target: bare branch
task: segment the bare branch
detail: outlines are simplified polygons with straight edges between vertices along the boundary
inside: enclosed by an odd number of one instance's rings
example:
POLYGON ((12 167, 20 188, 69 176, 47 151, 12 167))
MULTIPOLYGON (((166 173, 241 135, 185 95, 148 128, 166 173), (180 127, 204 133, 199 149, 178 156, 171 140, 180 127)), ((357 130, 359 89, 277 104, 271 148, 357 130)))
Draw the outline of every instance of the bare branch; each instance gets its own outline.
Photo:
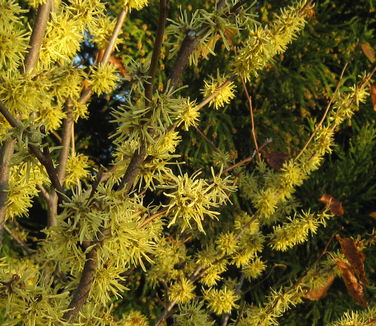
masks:
POLYGON ((114 49, 115 43, 121 31, 121 29, 125 19, 128 12, 128 7, 124 8, 119 15, 116 25, 109 41, 102 59, 100 62, 104 64, 107 63, 114 49))
MULTIPOLYGON (((52 184, 54 188, 58 191, 58 196, 62 196, 63 192, 63 189, 59 181, 52 159, 50 155, 46 155, 35 145, 28 144, 29 150, 39 161, 45 168, 52 184)), ((0 111, 11 126, 15 128, 20 127, 21 123, 15 118, 13 116, 6 107, 6 106, 0 103, 0 111)))
POLYGON ((149 71, 148 73, 149 77, 145 85, 145 95, 147 100, 151 102, 153 91, 153 87, 159 59, 163 40, 164 32, 166 24, 167 16, 167 12, 169 0, 160 0, 160 10, 158 27, 151 60, 149 71))
POLYGON ((81 276, 80 281, 71 301, 68 308, 69 310, 64 313, 63 318, 65 320, 73 323, 76 319, 82 307, 85 303, 89 295, 94 280, 98 262, 97 251, 94 246, 86 255, 86 260, 83 271, 81 276))
MULTIPOLYGON (((208 28, 202 27, 200 31, 191 30, 187 31, 185 38, 183 40, 177 55, 177 59, 176 59, 170 74, 170 85, 171 89, 176 88, 181 77, 182 73, 186 66, 188 62, 189 56, 193 53, 196 48, 198 44, 200 39, 204 36, 208 28)), ((235 14, 241 6, 245 4, 249 0, 244 0, 239 2, 230 9, 230 13, 235 14)), ((217 11, 221 10, 226 4, 226 0, 219 0, 215 7, 217 11)))
POLYGON ((44 4, 39 7, 35 21, 29 45, 30 49, 25 58, 24 68, 24 72, 27 73, 31 71, 35 67, 37 63, 39 58, 40 50, 45 32, 50 12, 52 8, 52 4, 53 0, 47 0, 44 4))
POLYGON ((170 86, 172 89, 176 88, 183 71, 187 65, 189 56, 191 55, 197 46, 199 39, 195 31, 191 30, 187 32, 187 33, 184 39, 177 55, 177 59, 176 59, 173 67, 170 74, 170 86))
MULTIPOLYGON (((104 52, 103 58, 99 62, 104 64, 107 63, 114 49, 115 44, 118 37, 121 31, 121 29, 125 19, 128 12, 128 7, 124 9, 123 9, 119 15, 118 18, 117 22, 114 29, 107 46, 104 52)), ((83 89, 79 100, 80 103, 86 103, 90 98, 92 94, 91 87, 92 86, 88 86, 83 89)))

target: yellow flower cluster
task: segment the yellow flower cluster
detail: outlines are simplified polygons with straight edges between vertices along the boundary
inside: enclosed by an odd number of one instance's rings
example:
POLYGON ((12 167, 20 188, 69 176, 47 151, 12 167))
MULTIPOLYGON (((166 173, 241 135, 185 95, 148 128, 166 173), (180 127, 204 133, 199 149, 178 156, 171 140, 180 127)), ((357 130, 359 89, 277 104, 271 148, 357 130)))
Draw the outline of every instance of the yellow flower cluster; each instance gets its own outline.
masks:
POLYGON ((203 179, 198 178, 198 172, 190 177, 186 173, 182 176, 172 176, 174 183, 163 188, 168 189, 174 189, 170 192, 164 192, 165 196, 169 197, 170 201, 167 207, 167 213, 173 217, 169 225, 170 226, 177 222, 181 225, 182 230, 185 230, 187 227, 192 228, 191 223, 192 220, 196 222, 198 228, 202 233, 204 230, 202 224, 205 215, 215 219, 219 213, 213 209, 215 209, 228 200, 228 196, 227 191, 235 190, 230 180, 226 180, 227 182, 220 183, 218 182, 210 184, 203 179))
POLYGON ((86 179, 89 175, 89 169, 90 163, 88 157, 82 154, 78 154, 74 153, 75 154, 70 155, 67 162, 66 170, 65 185, 67 188, 71 188, 75 186, 80 182, 86 179))
POLYGON ((104 64, 100 64, 94 68, 92 68, 92 73, 90 76, 90 83, 94 92, 99 95, 103 93, 109 93, 113 91, 117 84, 118 79, 119 79, 115 65, 109 63, 104 64))
POLYGON ((195 296, 194 291, 195 287, 192 281, 189 280, 183 277, 182 278, 174 283, 169 289, 169 299, 172 301, 176 300, 177 303, 186 303, 192 300, 195 296))
POLYGON ((19 16, 21 13, 25 12, 14 0, 0 0, 0 40, 1 38, 0 47, 0 73, 3 71, 16 71, 18 66, 26 53, 27 47, 27 40, 28 34, 24 28, 24 25, 19 16))
POLYGON ((139 10, 146 6, 147 5, 149 0, 121 0, 121 4, 123 7, 127 7, 127 5, 130 9, 134 9, 139 10))
POLYGON ((235 303, 239 298, 235 293, 235 291, 226 287, 220 290, 212 289, 204 290, 204 298, 208 304, 208 308, 216 314, 220 315, 224 313, 230 313, 232 309, 239 307, 235 303))
POLYGON ((320 225, 326 225, 326 220, 332 216, 325 212, 317 214, 314 214, 309 211, 307 212, 302 212, 299 217, 289 218, 287 223, 280 225, 274 227, 274 232, 270 236, 270 240, 269 245, 275 250, 285 251, 294 246, 301 243, 307 241, 310 233, 314 234, 317 230, 320 225))
POLYGON ((216 110, 223 107, 227 104, 229 104, 231 100, 236 96, 234 92, 235 86, 233 82, 228 82, 226 76, 221 76, 218 72, 216 77, 212 77, 204 82, 204 87, 201 92, 205 98, 215 94, 214 98, 210 101, 210 105, 214 106, 216 110), (222 87, 226 82, 226 86, 222 87))
POLYGON ((280 15, 274 20, 271 26, 267 27, 262 27, 258 26, 251 32, 245 46, 239 52, 235 59, 234 68, 234 72, 242 75, 244 79, 249 80, 252 75, 257 75, 257 72, 265 67, 276 54, 283 53, 286 49, 287 45, 295 38, 298 32, 302 30, 305 24, 307 15, 308 15, 312 6, 307 6, 307 0, 303 0, 281 11, 280 15))
POLYGON ((49 179, 40 166, 29 163, 24 163, 19 165, 11 167, 11 170, 9 182, 9 190, 8 197, 6 218, 13 218, 22 215, 27 215, 29 209, 32 205, 33 197, 37 195, 39 191, 36 185, 42 185, 49 182, 49 179))

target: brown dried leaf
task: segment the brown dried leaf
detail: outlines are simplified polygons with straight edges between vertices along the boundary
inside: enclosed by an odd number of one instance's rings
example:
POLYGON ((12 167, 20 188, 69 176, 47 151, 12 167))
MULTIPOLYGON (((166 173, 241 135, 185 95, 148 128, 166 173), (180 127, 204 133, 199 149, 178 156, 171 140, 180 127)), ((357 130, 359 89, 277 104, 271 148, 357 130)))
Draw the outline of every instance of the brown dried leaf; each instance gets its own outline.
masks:
POLYGON ((372 212, 368 215, 371 217, 375 219, 376 219, 376 212, 372 212))
POLYGON ((111 55, 109 59, 109 63, 110 62, 115 65, 123 77, 127 79, 130 79, 130 76, 128 72, 124 66, 121 60, 113 55, 111 55))
POLYGON ((233 42, 235 38, 237 33, 237 29, 233 28, 226 28, 223 33, 224 35, 224 36, 231 46, 232 44, 233 46, 233 42))
POLYGON ((343 280, 349 293, 354 299, 358 304, 365 308, 367 307, 367 302, 365 298, 365 294, 363 284, 360 283, 352 271, 350 266, 345 262, 340 260, 336 260, 337 265, 339 269, 343 280))
POLYGON ((332 195, 328 194, 323 194, 319 200, 326 205, 326 206, 330 211, 333 215, 340 216, 344 214, 344 209, 341 202, 333 197, 332 195))
POLYGON ((371 88, 370 95, 371 93, 371 99, 373 107, 373 110, 376 111, 376 86, 372 85, 371 88))
POLYGON ((276 170, 280 170, 285 162, 289 159, 289 155, 281 152, 267 152, 263 151, 262 153, 267 162, 270 167, 276 170))
POLYGON ((312 301, 320 300, 322 298, 326 296, 328 291, 332 284, 335 278, 335 274, 329 274, 327 280, 323 286, 316 288, 311 289, 310 291, 306 293, 304 297, 312 301))
POLYGON ((365 274, 364 266, 365 254, 358 249, 353 239, 349 238, 342 238, 338 233, 336 237, 341 247, 342 252, 349 262, 351 266, 352 270, 358 278, 364 284, 369 284, 365 274))
POLYGON ((371 63, 374 63, 376 60, 375 50, 373 48, 369 43, 360 43, 360 47, 365 56, 368 58, 371 63))

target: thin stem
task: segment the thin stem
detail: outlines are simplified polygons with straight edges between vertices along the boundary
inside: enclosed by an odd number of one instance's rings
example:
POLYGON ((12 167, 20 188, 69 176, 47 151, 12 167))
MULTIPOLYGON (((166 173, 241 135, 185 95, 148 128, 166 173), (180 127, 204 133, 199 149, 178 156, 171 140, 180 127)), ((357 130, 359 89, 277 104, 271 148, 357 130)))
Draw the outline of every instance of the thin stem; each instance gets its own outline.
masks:
POLYGON ((257 151, 255 150, 252 155, 246 158, 227 168, 223 170, 223 173, 228 172, 238 167, 248 163, 252 161, 256 155, 258 153, 263 150, 266 146, 272 142, 272 140, 271 139, 267 139, 258 149, 257 151))
POLYGON ((189 30, 186 35, 182 42, 173 67, 170 74, 170 81, 169 85, 172 90, 177 87, 179 81, 184 69, 187 65, 189 56, 193 53, 197 46, 199 38, 194 30, 189 30))
POLYGON ((259 161, 261 161, 261 157, 259 151, 256 133, 255 126, 254 118, 254 114, 252 102, 252 99, 249 93, 245 82, 243 78, 241 78, 241 80, 245 93, 246 96, 248 100, 249 110, 250 110, 251 130, 252 136, 256 152, 258 153, 257 156, 259 161))
MULTIPOLYGON (((158 62, 162 45, 163 38, 167 17, 167 7, 169 0, 160 0, 160 11, 159 20, 156 39, 155 40, 151 62, 149 72, 149 76, 148 80, 145 85, 145 95, 147 102, 152 102, 153 86, 158 62)), ((144 161, 147 150, 145 142, 142 142, 139 149, 135 151, 128 166, 124 176, 120 182, 118 190, 124 190, 125 193, 128 194, 132 187, 135 180, 144 161)))
MULTIPOLYGON (((116 41, 121 31, 121 29, 125 19, 128 12, 128 7, 121 11, 118 17, 117 22, 114 29, 106 48, 104 52, 103 56, 101 60, 98 60, 97 64, 101 63, 103 64, 107 63, 114 49, 116 41)), ((81 95, 78 101, 81 103, 86 103, 90 98, 92 94, 91 87, 92 86, 88 86, 83 88, 81 95)))
MULTIPOLYGON (((245 277, 243 273, 242 273, 238 284, 236 288, 235 292, 239 297, 241 293, 241 289, 243 285, 245 277)), ((226 313, 223 317, 223 319, 222 326, 227 326, 228 323, 231 315, 230 313, 226 313)))
POLYGON ((25 250, 28 255, 30 255, 34 252, 28 247, 27 247, 25 243, 18 237, 4 224, 3 227, 4 229, 14 241, 16 241, 21 248, 25 250))
POLYGON ((160 317, 155 324, 155 326, 157 326, 161 325, 162 322, 166 319, 170 312, 176 304, 177 303, 177 299, 175 299, 175 300, 169 303, 160 317))
POLYGON ((125 19, 128 12, 128 7, 126 7, 126 8, 122 10, 118 17, 116 25, 109 41, 102 59, 101 62, 102 64, 106 64, 108 61, 114 49, 116 41, 121 31, 121 29, 125 19))
POLYGON ((13 128, 19 127, 20 126, 20 122, 13 116, 4 104, 0 102, 0 111, 8 122, 13 128))
POLYGON ((47 190, 41 185, 37 185, 37 186, 45 200, 48 202, 50 200, 50 196, 47 190))
MULTIPOLYGON (((97 246, 94 246, 86 255, 86 260, 80 281, 69 305, 69 309, 63 316, 64 320, 71 322, 75 321, 80 311, 87 300, 93 283, 98 263, 97 250, 97 246)), ((146 153, 146 147, 143 143, 134 154, 119 187, 119 190, 123 190, 125 194, 129 193, 138 174, 146 153)), ((167 6, 168 0, 160 0, 160 16, 158 29, 152 58, 152 62, 150 70, 150 82, 154 81, 156 69, 151 67, 156 67, 159 58, 165 25, 167 17, 167 6)), ((150 101, 152 97, 153 88, 152 84, 148 84, 147 86, 149 97, 146 98, 150 101)))
MULTIPOLYGON (((74 124, 72 112, 72 105, 70 100, 67 100, 65 104, 66 119, 64 120, 62 136, 62 148, 60 152, 57 171, 57 176, 60 184, 63 185, 65 177, 66 170, 66 166, 69 155, 71 140, 73 124, 74 124)), ((57 226, 57 219, 56 219, 58 203, 58 196, 56 190, 52 189, 50 196, 48 217, 47 226, 57 226)))
POLYGON ((294 160, 297 161, 301 156, 312 141, 317 132, 321 127, 326 118, 327 115, 334 101, 334 99, 338 92, 344 74, 347 68, 349 63, 347 62, 344 66, 341 72, 340 77, 335 90, 328 104, 320 121, 315 128, 310 137, 294 160))
POLYGON ((196 126, 195 127, 196 130, 200 135, 207 143, 211 145, 211 146, 215 151, 220 152, 220 151, 212 141, 196 126))
MULTIPOLYGON (((207 33, 208 28, 203 25, 197 30, 190 30, 186 32, 186 36, 183 40, 179 50, 174 64, 170 74, 170 81, 169 85, 171 89, 175 89, 178 84, 182 74, 188 62, 189 57, 195 50, 198 44, 200 39, 207 33)), ((245 0, 235 5, 230 9, 230 13, 236 13, 239 8, 249 0, 245 0)), ((219 0, 216 6, 217 11, 221 10, 227 2, 223 0, 219 0)))
POLYGON ((143 223, 138 227, 142 228, 144 227, 151 222, 161 216, 165 214, 168 210, 168 208, 165 208, 154 214, 149 216, 148 218, 143 221, 143 223))
POLYGON ((47 0, 44 4, 39 7, 38 10, 35 21, 32 33, 29 44, 30 49, 26 55, 24 65, 24 72, 27 73, 31 71, 36 65, 38 61, 41 47, 46 28, 50 12, 52 8, 52 4, 53 0, 47 0))

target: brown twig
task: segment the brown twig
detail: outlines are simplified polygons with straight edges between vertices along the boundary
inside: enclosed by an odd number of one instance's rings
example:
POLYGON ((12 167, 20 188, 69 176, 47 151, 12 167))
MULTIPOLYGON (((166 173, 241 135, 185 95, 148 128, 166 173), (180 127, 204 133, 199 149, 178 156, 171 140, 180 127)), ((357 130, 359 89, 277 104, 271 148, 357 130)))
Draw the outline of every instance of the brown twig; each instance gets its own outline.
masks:
POLYGON ((37 185, 37 186, 45 200, 48 202, 50 199, 50 197, 48 191, 41 185, 37 185))
MULTIPOLYGON (((107 63, 114 49, 116 41, 121 31, 121 29, 125 19, 128 12, 128 7, 127 7, 121 11, 118 17, 117 22, 114 29, 103 55, 102 59, 98 62, 96 63, 99 64, 99 63, 103 64, 107 63)), ((80 97, 78 101, 81 103, 86 103, 90 98, 92 94, 92 90, 91 86, 88 86, 83 89, 80 97)))
POLYGON ((196 48, 199 40, 199 38, 196 32, 191 30, 186 33, 186 35, 183 40, 177 55, 177 59, 176 59, 170 74, 170 81, 169 85, 172 90, 177 87, 178 83, 183 72, 188 62, 188 58, 193 52, 196 48))
POLYGON ((175 300, 169 303, 160 317, 155 324, 155 326, 159 326, 168 316, 171 311, 176 304, 177 303, 177 299, 175 299, 175 300))
POLYGON ((310 137, 294 160, 297 161, 301 156, 308 146, 312 141, 317 132, 321 127, 326 118, 327 115, 334 101, 334 99, 337 94, 338 93, 341 82, 346 69, 347 69, 349 63, 347 62, 344 66, 341 72, 340 77, 335 90, 332 96, 329 101, 322 117, 320 121, 315 128, 310 137))
MULTIPOLYGON (((73 124, 74 124, 72 112, 72 105, 70 100, 68 99, 65 104, 65 109, 66 117, 63 124, 62 139, 62 148, 59 156, 57 172, 57 176, 61 185, 64 183, 67 162, 69 155, 73 124)), ((56 191, 53 188, 50 194, 49 207, 47 226, 57 226, 57 219, 56 219, 58 203, 58 196, 56 191)))
MULTIPOLYGON (((189 56, 193 53, 196 48, 198 44, 200 39, 205 35, 208 30, 208 27, 201 26, 200 30, 190 30, 186 32, 186 36, 183 40, 177 55, 177 57, 173 66, 170 73, 170 81, 169 85, 171 89, 175 89, 188 62, 189 56)), ((236 11, 248 0, 246 0, 233 6, 230 10, 231 14, 238 12, 236 11)), ((217 11, 221 10, 225 5, 227 1, 220 0, 215 7, 217 11)))
POLYGON ((148 224, 159 217, 165 214, 168 210, 168 208, 164 208, 158 212, 152 215, 151 215, 146 219, 143 222, 139 227, 142 228, 146 226, 148 224))
MULTIPOLYGON (((147 81, 144 86, 145 88, 145 96, 147 101, 146 105, 149 105, 152 100, 153 88, 156 72, 162 46, 163 38, 167 17, 167 12, 169 0, 160 0, 160 13, 157 34, 154 45, 152 57, 149 72, 149 76, 147 81)), ((135 151, 128 166, 124 176, 121 181, 119 185, 119 190, 123 190, 126 194, 130 191, 142 165, 147 151, 146 145, 143 141, 139 148, 135 151)))
MULTIPOLYGON (((63 192, 63 189, 59 181, 52 159, 49 155, 45 155, 36 145, 29 144, 29 150, 39 161, 45 168, 48 175, 53 186, 58 192, 58 196, 62 196, 63 192)), ((9 111, 4 104, 0 103, 0 113, 2 113, 5 118, 13 128, 21 127, 21 123, 15 118, 13 116, 9 111)))
POLYGON ((220 153, 221 152, 213 142, 205 135, 203 131, 201 131, 201 129, 196 126, 195 127, 196 130, 204 140, 212 147, 215 151, 220 153))
POLYGON ((95 278, 95 275, 98 263, 97 251, 95 247, 86 254, 86 259, 82 274, 79 283, 71 301, 68 308, 69 310, 64 313, 63 318, 65 320, 73 323, 76 319, 82 307, 85 303, 88 297, 93 283, 95 278))
MULTIPOLYGON (((236 295, 240 296, 241 294, 241 289, 243 285, 245 278, 244 274, 242 273, 238 284, 235 291, 236 295)), ((231 315, 230 313, 226 313, 223 317, 222 326, 227 326, 228 323, 231 315)))
POLYGON ((29 44, 30 49, 26 55, 24 65, 24 72, 27 73, 31 71, 35 67, 37 63, 39 58, 40 50, 45 32, 50 12, 52 8, 52 4, 53 0, 47 0, 44 4, 39 7, 38 10, 35 21, 32 33, 29 44))
POLYGON ((255 150, 252 155, 246 158, 227 168, 223 170, 223 173, 228 172, 238 167, 248 163, 252 161, 256 155, 257 154, 261 151, 269 144, 272 142, 272 139, 267 139, 258 149, 257 151, 255 150))
POLYGON ((145 96, 148 101, 151 102, 152 98, 154 83, 156 74, 162 46, 165 27, 166 26, 168 3, 169 5, 169 0, 160 0, 160 10, 159 19, 156 37, 154 44, 151 61, 150 66, 148 73, 148 78, 144 86, 145 90, 145 96))
POLYGON ((251 128, 251 132, 255 148, 255 149, 257 152, 257 156, 259 161, 261 161, 261 156, 259 152, 259 150, 256 133, 255 127, 254 116, 254 112, 252 103, 252 99, 249 93, 245 82, 243 78, 241 78, 241 80, 248 102, 248 104, 250 112, 251 128))
POLYGON ((25 250, 28 255, 30 255, 34 252, 19 238, 4 224, 3 223, 3 227, 4 229, 14 241, 16 241, 21 248, 25 250))
POLYGON ((128 7, 126 7, 126 8, 122 10, 118 17, 116 25, 109 41, 102 59, 101 62, 103 64, 107 63, 114 49, 116 41, 121 31, 121 29, 125 19, 128 12, 128 7))

